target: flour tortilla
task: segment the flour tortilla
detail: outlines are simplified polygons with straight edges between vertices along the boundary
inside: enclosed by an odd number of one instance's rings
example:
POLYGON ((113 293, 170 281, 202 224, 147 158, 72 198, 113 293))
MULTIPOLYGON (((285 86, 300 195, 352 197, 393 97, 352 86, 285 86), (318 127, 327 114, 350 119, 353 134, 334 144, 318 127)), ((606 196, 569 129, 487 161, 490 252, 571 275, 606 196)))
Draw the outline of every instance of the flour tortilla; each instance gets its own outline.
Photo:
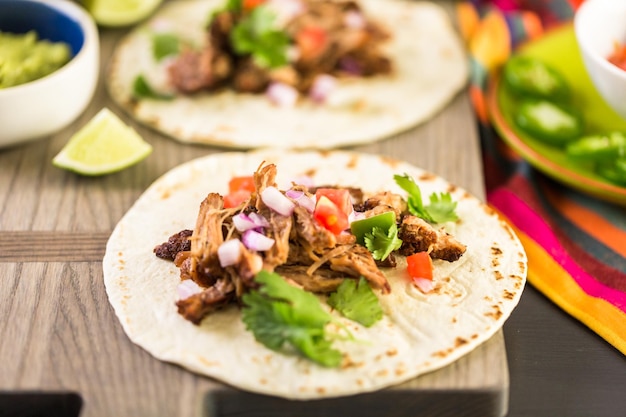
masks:
POLYGON ((294 108, 280 108, 273 105, 265 95, 242 94, 229 91, 200 93, 192 96, 179 96, 173 101, 144 100, 134 101, 132 97, 132 84, 137 74, 144 74, 150 83, 161 86, 165 84, 165 64, 155 64, 151 50, 151 28, 174 32, 200 46, 204 40, 203 28, 210 10, 222 5, 224 0, 181 1, 169 2, 149 21, 135 29, 120 42, 112 57, 107 76, 107 86, 113 100, 138 120, 180 141, 246 149, 264 147, 325 149, 375 141, 405 130, 429 119, 447 104, 467 83, 468 65, 463 46, 445 11, 435 3, 391 0, 368 0, 360 2, 368 15, 376 18, 393 34, 386 51, 396 69, 393 75, 343 80, 324 105, 317 105, 308 100, 301 100, 294 108))
POLYGON ((466 354, 491 337, 502 325, 518 302, 525 284, 527 265, 525 252, 514 233, 492 210, 464 191, 409 164, 365 154, 338 152, 329 153, 272 151, 218 154, 194 160, 172 170, 156 181, 138 200, 118 224, 108 242, 103 264, 106 291, 120 321, 129 338, 159 359, 178 364, 192 371, 210 376, 240 389, 294 399, 310 399, 368 392, 399 383, 444 366, 466 354), (298 356, 273 352, 257 342, 241 321, 240 310, 235 306, 210 314, 198 327, 178 314, 176 304, 179 271, 173 263, 157 258, 151 250, 179 230, 193 227, 200 203, 209 192, 227 193, 227 180, 232 176, 251 175, 262 161, 277 163, 279 188, 287 188, 292 180, 304 174, 311 175, 316 184, 338 184, 361 187, 368 192, 387 190, 403 193, 394 183, 392 175, 407 173, 417 180, 426 196, 435 191, 450 191, 458 204, 459 223, 445 225, 468 248, 458 262, 434 261, 434 293, 424 294, 410 283, 401 258, 395 271, 385 270, 392 289, 389 295, 378 294, 385 317, 369 329, 340 317, 360 342, 335 342, 335 347, 345 353, 351 365, 340 369, 324 368, 298 356))

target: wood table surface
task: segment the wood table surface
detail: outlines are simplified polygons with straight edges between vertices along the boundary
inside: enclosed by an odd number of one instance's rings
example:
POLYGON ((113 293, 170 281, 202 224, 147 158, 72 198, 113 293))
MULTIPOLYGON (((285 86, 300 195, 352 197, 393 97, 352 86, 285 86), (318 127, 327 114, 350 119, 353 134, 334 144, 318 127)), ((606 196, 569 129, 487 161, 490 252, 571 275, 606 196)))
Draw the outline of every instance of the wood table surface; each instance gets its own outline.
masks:
MULTIPOLYGON (((502 331, 469 354, 451 365, 380 393, 327 402, 300 403, 243 393, 173 365, 156 360, 128 339, 108 302, 103 282, 101 262, 107 238, 123 214, 153 181, 173 167, 195 158, 225 150, 203 146, 184 145, 131 121, 110 101, 101 78, 95 96, 83 115, 68 127, 54 135, 28 144, 0 150, 0 413, 21 410, 27 415, 78 415, 89 417, 122 416, 321 415, 344 414, 358 403, 361 415, 380 415, 380 406, 394 408, 394 415, 481 416, 501 416, 506 413, 509 395, 509 378, 504 340, 502 331), (105 105, 110 108, 152 144, 154 151, 146 160, 121 172, 101 177, 83 177, 54 167, 50 162, 73 133, 105 105), (40 409, 47 411, 40 414, 27 412, 40 409)), ((406 132, 372 144, 353 147, 349 150, 378 154, 405 160, 439 175, 484 199, 483 179, 476 126, 466 91, 461 91, 445 108, 429 121, 406 132)), ((100 29, 103 72, 114 45, 127 30, 100 29)))

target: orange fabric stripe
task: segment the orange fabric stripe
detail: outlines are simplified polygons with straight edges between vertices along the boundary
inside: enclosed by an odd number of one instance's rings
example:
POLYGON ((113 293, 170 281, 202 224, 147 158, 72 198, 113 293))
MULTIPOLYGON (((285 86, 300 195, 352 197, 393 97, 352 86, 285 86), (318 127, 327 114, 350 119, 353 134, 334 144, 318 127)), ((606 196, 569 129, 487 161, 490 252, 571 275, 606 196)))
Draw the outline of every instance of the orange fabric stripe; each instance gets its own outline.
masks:
POLYGON ((472 56, 489 72, 496 69, 506 61, 511 54, 510 37, 510 33, 505 19, 502 13, 496 9, 491 9, 485 16, 475 30, 474 36, 470 39, 469 48, 472 56))
POLYGON ((467 41, 472 37, 475 31, 479 24, 480 18, 476 9, 472 3, 468 2, 459 2, 456 7, 459 30, 463 39, 467 41))
POLYGON ((545 193, 553 206, 558 207, 560 212, 568 219, 588 234, 604 244, 620 255, 626 258, 626 245, 623 244, 626 242, 626 232, 616 227, 595 212, 581 206, 574 201, 562 195, 555 195, 552 193, 545 193))
POLYGON ((526 32, 527 40, 528 41, 538 38, 543 34, 543 26, 541 21, 539 17, 536 13, 528 12, 520 12, 520 17, 523 23, 526 32))
MULTIPOLYGON (((583 323, 624 354, 626 354, 626 314, 607 301, 590 296, 582 290, 566 271, 539 245, 533 241, 530 237, 509 223, 518 236, 527 253, 528 259, 528 281, 535 287, 565 311, 583 323)), ((507 218, 501 213, 502 218, 507 218)))
POLYGON ((488 109, 483 91, 475 85, 469 85, 469 91, 470 99, 472 102, 476 115, 480 121, 484 124, 488 123, 489 120, 488 115, 488 109))

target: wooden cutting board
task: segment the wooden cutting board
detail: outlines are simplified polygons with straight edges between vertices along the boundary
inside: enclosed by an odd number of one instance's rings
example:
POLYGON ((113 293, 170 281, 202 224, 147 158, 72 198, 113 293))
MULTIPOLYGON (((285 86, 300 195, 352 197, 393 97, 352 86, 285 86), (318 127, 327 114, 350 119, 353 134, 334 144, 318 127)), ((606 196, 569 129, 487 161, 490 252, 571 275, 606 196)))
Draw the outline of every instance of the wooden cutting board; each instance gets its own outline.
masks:
MULTIPOLYGON (((74 124, 54 135, 23 146, 0 150, 0 415, 10 415, 22 410, 41 410, 48 415, 93 417, 126 416, 341 416, 358 414, 362 416, 504 416, 508 406, 509 381, 505 346, 501 330, 487 342, 451 365, 398 386, 375 393, 335 399, 307 402, 290 401, 247 393, 229 388, 218 382, 155 359, 128 339, 108 302, 103 283, 101 262, 107 238, 117 222, 140 194, 159 176, 180 163, 221 150, 212 148, 179 144, 129 120, 111 102, 101 82, 88 109, 74 124), (108 106, 139 132, 154 148, 153 154, 143 162, 119 173, 99 178, 84 178, 52 167, 51 160, 75 131, 104 106, 108 106)), ((484 197, 483 180, 475 123, 467 93, 463 92, 429 122, 380 142, 351 149, 402 159, 439 175, 480 197, 484 197)), ((103 72, 114 45, 125 31, 100 29, 103 72)), ((439 2, 451 10, 452 2, 439 2)))

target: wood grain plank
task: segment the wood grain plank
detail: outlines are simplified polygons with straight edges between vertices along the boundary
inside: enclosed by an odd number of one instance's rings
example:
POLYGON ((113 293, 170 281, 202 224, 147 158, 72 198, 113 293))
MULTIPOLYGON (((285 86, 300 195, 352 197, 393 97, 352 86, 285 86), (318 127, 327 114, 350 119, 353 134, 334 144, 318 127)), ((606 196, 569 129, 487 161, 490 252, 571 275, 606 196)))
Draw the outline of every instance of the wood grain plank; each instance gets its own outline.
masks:
POLYGON ((216 382, 188 372, 179 367, 155 359, 128 339, 107 300, 100 263, 33 263, 0 263, 0 314, 3 319, 0 328, 0 390, 21 391, 74 392, 82 397, 84 404, 81 417, 100 416, 172 416, 181 417, 200 416, 200 406, 204 393, 218 387, 216 382))
POLYGON ((105 231, 97 232, 27 231, 1 231, 0 236, 0 262, 86 262, 101 261, 104 255, 106 244, 111 232, 105 231))
MULTIPOLYGON (((0 390, 22 391, 73 392, 79 394, 84 403, 81 417, 111 416, 115 415, 192 417, 209 416, 216 417, 242 415, 284 416, 286 412, 300 410, 302 403, 251 394, 228 388, 212 379, 194 374, 179 367, 155 359, 128 339, 108 302, 100 262, 28 262, 30 263, 0 263, 0 318, 0 358, 12 358, 0 361, 0 390)), ((441 416, 497 416, 505 414, 507 397, 502 387, 501 373, 493 371, 505 366, 506 358, 501 348, 502 335, 500 331, 495 337, 451 365, 381 392, 373 398, 357 396, 378 411, 382 405, 396 403, 396 410, 419 415, 423 410, 445 409, 441 416), (465 414, 456 413, 462 405, 465 414), (494 352, 499 352, 499 356, 489 356, 494 352)), ((343 400, 309 405, 311 410, 322 408, 334 415, 347 407, 343 400)))

